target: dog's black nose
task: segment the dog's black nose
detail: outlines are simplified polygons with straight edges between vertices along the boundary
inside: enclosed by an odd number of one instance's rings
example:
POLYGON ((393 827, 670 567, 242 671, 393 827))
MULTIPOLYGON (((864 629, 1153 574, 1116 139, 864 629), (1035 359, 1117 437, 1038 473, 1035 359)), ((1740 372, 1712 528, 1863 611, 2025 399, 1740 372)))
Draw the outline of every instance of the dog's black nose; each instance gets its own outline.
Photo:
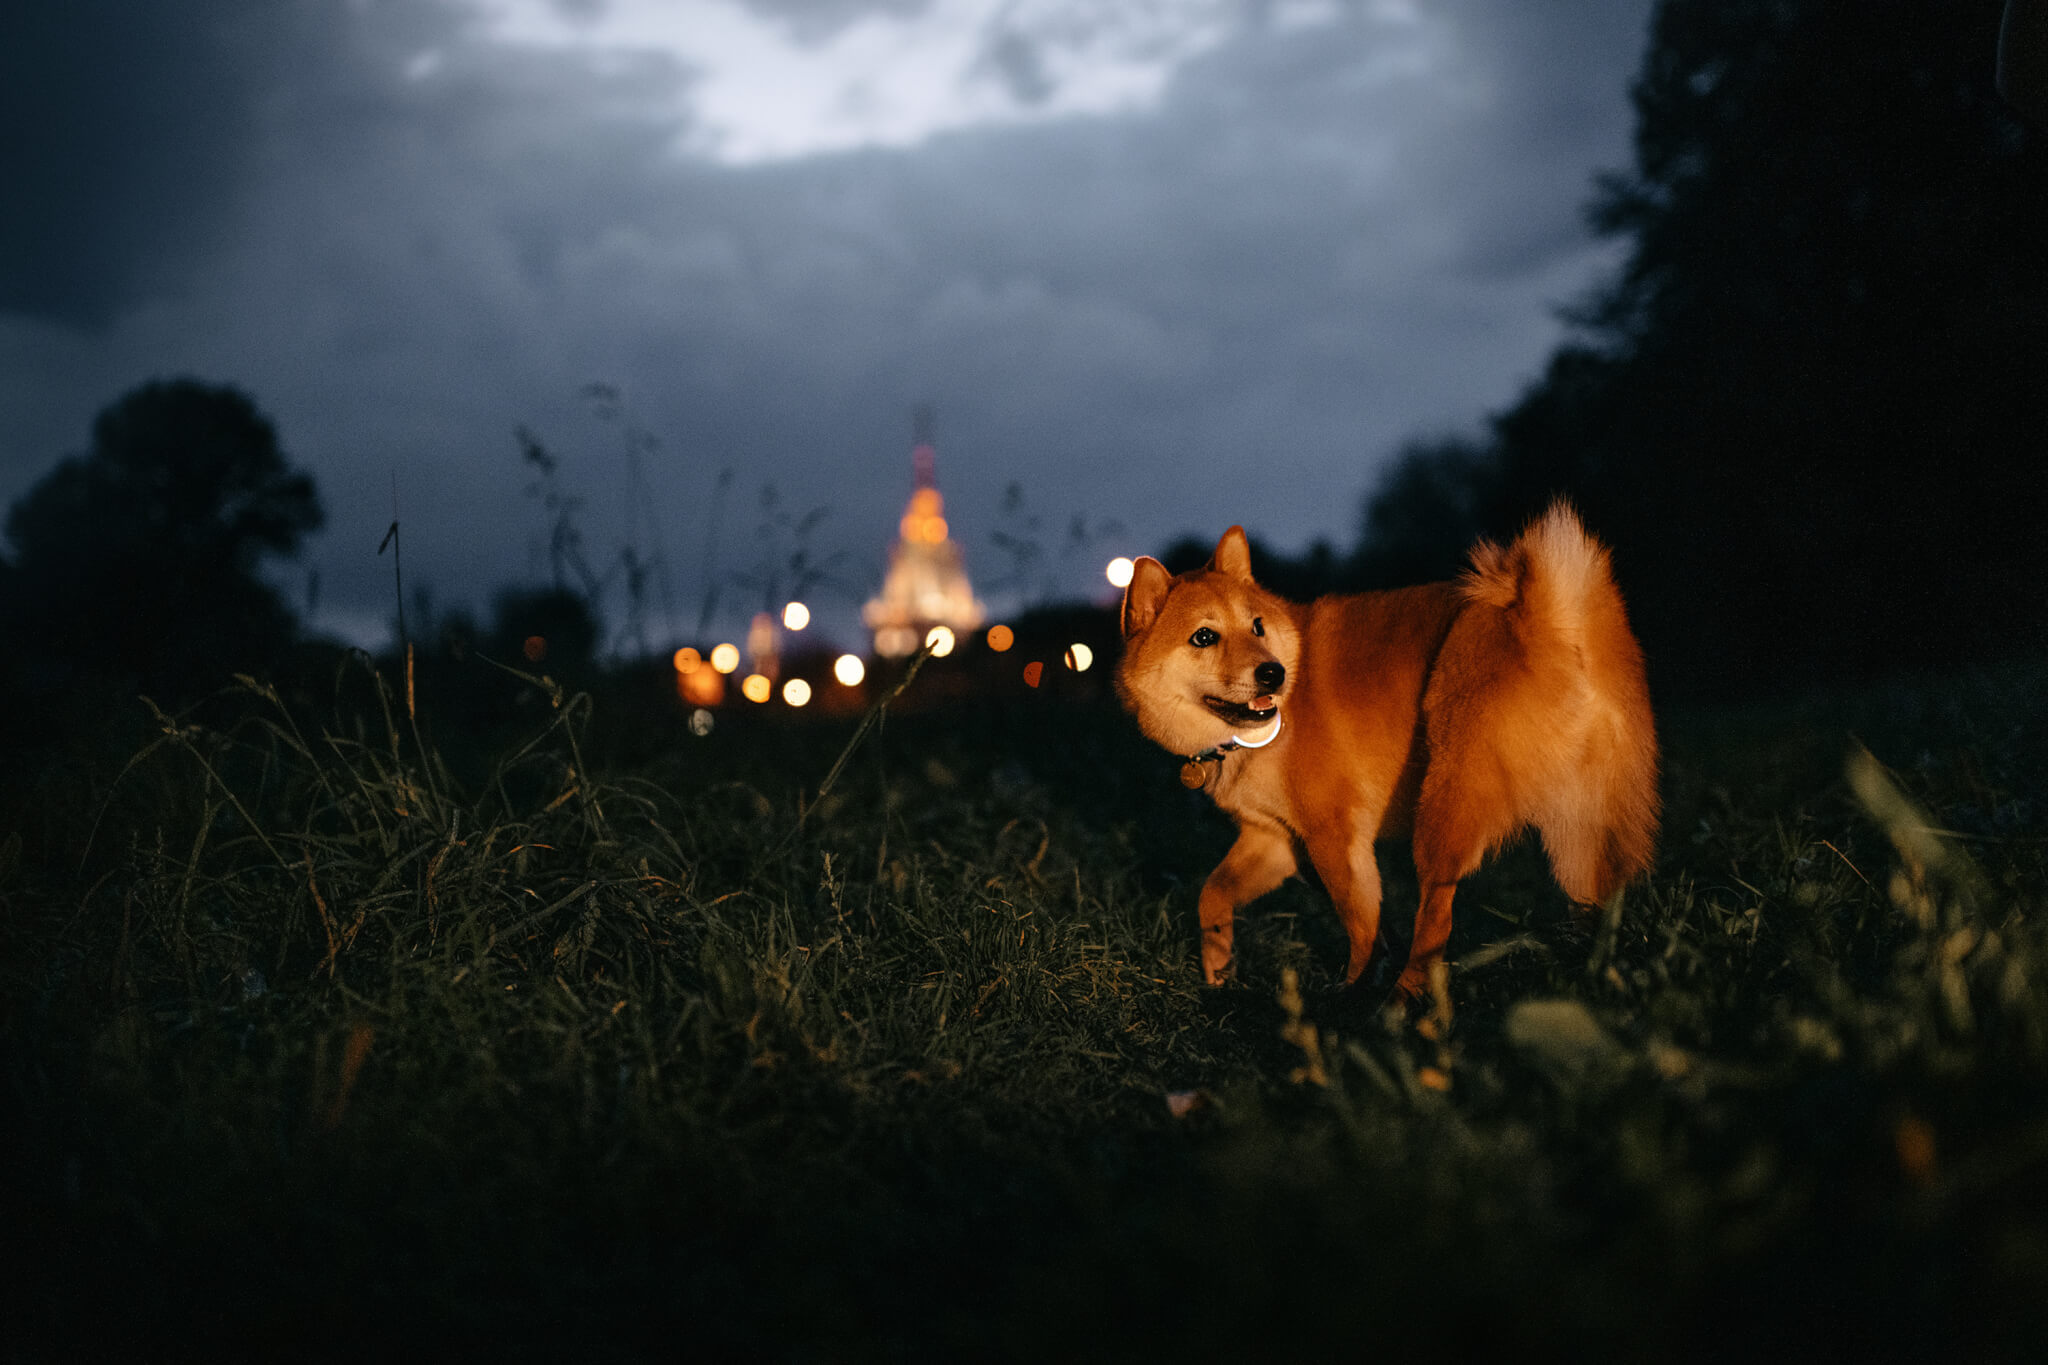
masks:
POLYGON ((1269 660, 1256 666, 1254 673, 1255 682, 1261 690, 1270 693, 1278 690, 1283 684, 1286 674, 1284 666, 1276 661, 1269 660))

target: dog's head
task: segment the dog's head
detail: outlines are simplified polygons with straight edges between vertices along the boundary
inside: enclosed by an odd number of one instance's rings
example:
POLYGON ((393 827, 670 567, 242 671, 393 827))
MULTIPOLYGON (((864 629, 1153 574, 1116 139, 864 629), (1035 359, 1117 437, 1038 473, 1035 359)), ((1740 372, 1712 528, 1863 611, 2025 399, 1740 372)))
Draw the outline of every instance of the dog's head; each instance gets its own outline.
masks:
POLYGON ((1147 736, 1175 754, 1192 755, 1235 741, 1256 746, 1275 734, 1299 658, 1300 642, 1291 603, 1259 587, 1252 578, 1248 543, 1241 527, 1232 527, 1221 539, 1206 567, 1175 577, 1151 557, 1138 559, 1122 605, 1123 657, 1116 676, 1118 694, 1147 736))

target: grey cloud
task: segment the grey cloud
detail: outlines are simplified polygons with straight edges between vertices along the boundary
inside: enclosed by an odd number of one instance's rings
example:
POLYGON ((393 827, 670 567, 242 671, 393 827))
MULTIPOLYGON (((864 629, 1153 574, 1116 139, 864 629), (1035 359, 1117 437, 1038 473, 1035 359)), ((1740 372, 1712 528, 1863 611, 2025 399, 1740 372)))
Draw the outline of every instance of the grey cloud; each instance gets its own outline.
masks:
POLYGON ((0 124, 9 130, 0 152, 0 182, 8 186, 9 209, 0 216, 0 308, 87 325, 102 324, 140 291, 174 285, 182 279, 194 247, 230 215, 245 184, 254 127, 252 94, 235 64, 234 30, 252 5, 222 5, 195 16, 188 5, 80 0, 75 5, 12 5, 0 45, 0 124))
POLYGON ((913 19, 930 9, 932 0, 741 0, 747 10, 775 21, 800 42, 813 43, 827 41, 848 26, 872 15, 882 15, 897 19, 913 19))
POLYGON ((196 287, 214 247, 265 198, 279 159, 301 149, 279 145, 275 108, 347 89, 349 100, 328 110, 350 123, 376 109, 384 96, 369 89, 364 43, 375 38, 416 41, 452 31, 451 17, 433 3, 375 8, 373 25, 359 22, 363 9, 333 0, 77 0, 67 4, 12 6, 0 47, 0 118, 11 133, 0 145, 0 183, 7 184, 11 210, 0 217, 0 311, 95 328, 150 298, 179 295, 196 287))
MULTIPOLYGON (((191 298, 142 310, 115 296, 105 337, 93 342, 0 318, 0 375, 35 373, 37 387, 0 377, 0 414, 45 444, 7 451, 6 498, 81 435, 93 409, 150 373, 192 369, 249 387, 322 482, 331 528, 318 552, 328 602, 369 619, 388 609, 388 567, 373 554, 399 476, 409 574, 477 604, 495 584, 545 571, 511 429, 524 421, 560 450, 600 550, 628 513, 619 440, 574 398, 587 379, 616 381, 661 447, 648 476, 682 597, 693 602, 720 468, 737 471, 718 546, 728 569, 756 559, 754 493, 772 481, 788 507, 831 506, 815 548, 846 552, 841 619, 874 575, 906 488, 909 405, 937 402, 942 486, 973 567, 995 571, 988 538, 1011 480, 1056 524, 1076 511, 1126 524, 1125 551, 1240 520, 1283 546, 1348 532, 1376 462, 1408 435, 1473 421, 1535 372, 1558 329, 1547 310, 1581 289, 1603 256, 1577 225, 1590 170, 1625 153, 1628 23, 1584 31, 1556 6, 1466 0, 1441 12, 1469 98, 1448 98, 1429 75, 1372 75, 1410 37, 1362 17, 1333 32, 1252 31, 1185 69, 1157 113, 952 134, 917 148, 730 169, 678 157, 674 131, 641 113, 691 77, 657 62, 626 70, 536 54, 465 48, 447 32, 358 27, 320 61, 264 72, 259 178, 209 230, 191 298), (397 75, 410 44, 445 41, 451 58, 431 80, 397 75)), ((1095 569, 1076 562, 1069 588, 1089 589, 1095 569)))
POLYGON ((1461 238, 1462 260, 1484 275, 1510 274, 1583 240, 1583 207, 1591 195, 1590 172, 1625 167, 1628 153, 1628 111, 1622 96, 1648 38, 1649 4, 1597 0, 1551 0, 1540 4, 1504 5, 1482 0, 1451 0, 1445 7, 1469 61, 1484 72, 1487 92, 1484 121, 1491 145, 1459 139, 1448 142, 1434 162, 1436 176, 1454 181, 1471 195, 1470 213, 1461 238), (1603 163, 1580 176, 1558 176, 1559 164, 1586 164, 1589 150, 1606 148, 1603 163), (1587 81, 1581 72, 1609 72, 1606 82, 1587 81))
POLYGON ((1027 35, 1009 27, 999 26, 986 37, 982 52, 971 75, 992 75, 1019 104, 1026 106, 1040 105, 1050 98, 1057 88, 1046 69, 1042 54, 1037 43, 1027 35))

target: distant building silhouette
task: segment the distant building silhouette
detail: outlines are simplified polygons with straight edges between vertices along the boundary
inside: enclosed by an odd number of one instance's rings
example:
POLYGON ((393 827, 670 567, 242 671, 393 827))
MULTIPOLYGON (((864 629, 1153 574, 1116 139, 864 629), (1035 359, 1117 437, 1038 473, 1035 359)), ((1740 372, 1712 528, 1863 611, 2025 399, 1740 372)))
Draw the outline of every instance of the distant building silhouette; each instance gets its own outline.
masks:
POLYGON ((889 555, 889 566, 881 591, 863 608, 863 619, 874 634, 874 652, 881 657, 902 657, 917 651, 932 626, 945 625, 959 636, 978 627, 987 615, 983 604, 974 597, 959 547, 949 538, 942 497, 936 486, 932 410, 922 405, 914 411, 913 491, 889 555))

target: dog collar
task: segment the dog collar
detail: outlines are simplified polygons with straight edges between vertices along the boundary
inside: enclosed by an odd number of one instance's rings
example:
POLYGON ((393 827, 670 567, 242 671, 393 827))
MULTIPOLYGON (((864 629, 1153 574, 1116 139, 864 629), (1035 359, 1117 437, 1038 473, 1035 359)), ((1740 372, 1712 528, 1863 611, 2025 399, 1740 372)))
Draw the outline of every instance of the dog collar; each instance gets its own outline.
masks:
POLYGON ((1189 756, 1180 770, 1180 782, 1191 790, 1203 787, 1208 777, 1202 765, 1210 763, 1220 764, 1228 753, 1241 749, 1256 749, 1265 747, 1278 737, 1282 723, 1280 715, 1276 712, 1272 731, 1264 738, 1254 742, 1235 735, 1228 741, 1211 749, 1189 756))
POLYGON ((1255 742, 1234 735, 1230 747, 1235 748, 1241 747, 1254 749, 1266 747, 1276 739, 1281 729, 1283 717, 1276 708, 1271 732, 1264 738, 1255 742))

